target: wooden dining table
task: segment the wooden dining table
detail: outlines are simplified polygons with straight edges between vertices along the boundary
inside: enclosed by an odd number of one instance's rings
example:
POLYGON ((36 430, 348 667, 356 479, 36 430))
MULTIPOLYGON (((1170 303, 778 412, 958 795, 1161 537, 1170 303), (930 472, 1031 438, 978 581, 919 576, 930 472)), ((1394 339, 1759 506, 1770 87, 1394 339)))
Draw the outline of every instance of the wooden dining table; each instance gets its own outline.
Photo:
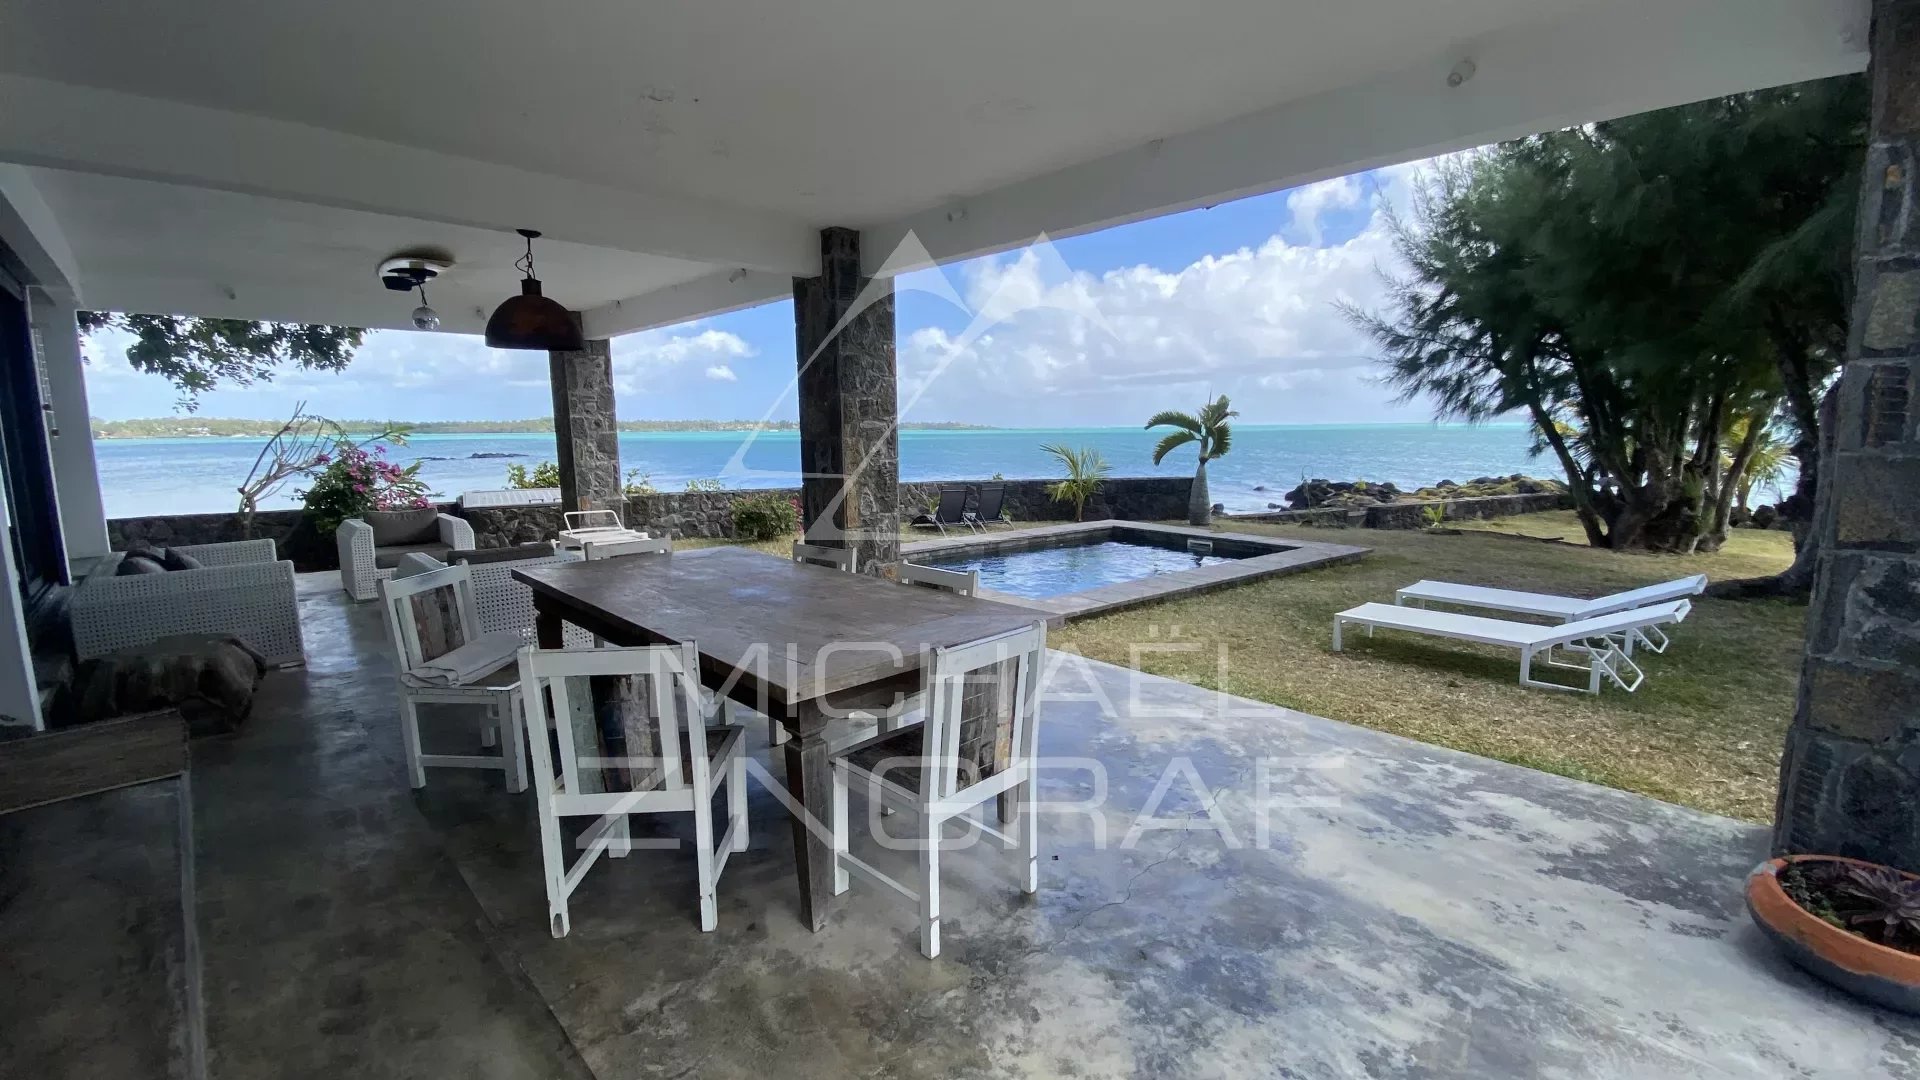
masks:
POLYGON ((877 709, 922 689, 922 666, 933 650, 1027 627, 1047 617, 1039 610, 810 565, 737 547, 712 548, 519 569, 512 575, 533 589, 538 644, 543 648, 561 648, 564 623, 576 624, 614 645, 696 644, 703 685, 780 722, 792 736, 785 745, 787 788, 808 814, 794 816, 793 833, 803 919, 816 931, 824 925, 835 875, 830 837, 806 825, 808 816, 827 824, 832 793, 827 724, 847 710, 877 709))

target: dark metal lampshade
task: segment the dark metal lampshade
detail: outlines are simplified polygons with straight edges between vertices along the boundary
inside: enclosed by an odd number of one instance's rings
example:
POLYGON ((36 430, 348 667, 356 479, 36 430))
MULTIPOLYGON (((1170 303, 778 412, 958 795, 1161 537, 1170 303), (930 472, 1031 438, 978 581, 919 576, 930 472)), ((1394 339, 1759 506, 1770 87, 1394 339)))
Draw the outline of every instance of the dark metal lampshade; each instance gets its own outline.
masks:
POLYGON ((581 328, 573 314, 556 301, 542 296, 540 280, 528 276, 521 284, 521 294, 509 298, 497 307, 486 324, 485 341, 488 346, 498 348, 555 351, 579 351, 584 349, 584 340, 581 328))
POLYGON ((535 276, 531 242, 542 234, 532 229, 517 229, 526 242, 526 254, 514 264, 524 274, 520 295, 511 297, 498 306, 489 318, 485 331, 485 341, 488 346, 498 348, 556 351, 582 351, 585 346, 581 327, 573 314, 557 302, 543 296, 540 282, 535 276))

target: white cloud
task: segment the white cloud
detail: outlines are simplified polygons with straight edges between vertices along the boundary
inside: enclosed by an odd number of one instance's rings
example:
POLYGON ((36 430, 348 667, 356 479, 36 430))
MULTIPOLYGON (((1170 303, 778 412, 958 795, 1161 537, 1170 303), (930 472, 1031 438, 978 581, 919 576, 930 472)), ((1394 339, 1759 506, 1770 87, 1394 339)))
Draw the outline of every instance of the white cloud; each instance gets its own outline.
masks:
POLYGON ((705 372, 706 377, 713 380, 728 382, 738 382, 738 376, 729 365, 722 364, 706 367, 705 372))
POLYGON ((1138 265, 1096 274, 1070 270, 1049 245, 973 265, 962 291, 980 317, 971 335, 935 327, 914 331, 900 342, 902 402, 915 419, 981 420, 986 401, 1013 414, 983 419, 1012 424, 1125 423, 1170 404, 1192 404, 1204 394, 1231 393, 1243 413, 1256 420, 1303 422, 1426 416, 1418 406, 1390 412, 1391 394, 1376 383, 1373 346, 1342 315, 1339 304, 1377 310, 1386 300, 1379 270, 1397 268, 1384 210, 1405 204, 1418 166, 1404 166, 1372 175, 1312 185, 1288 195, 1292 225, 1259 245, 1205 257, 1177 270, 1138 265), (1325 246, 1311 241, 1325 235, 1319 217, 1330 209, 1370 207, 1358 234, 1325 246))

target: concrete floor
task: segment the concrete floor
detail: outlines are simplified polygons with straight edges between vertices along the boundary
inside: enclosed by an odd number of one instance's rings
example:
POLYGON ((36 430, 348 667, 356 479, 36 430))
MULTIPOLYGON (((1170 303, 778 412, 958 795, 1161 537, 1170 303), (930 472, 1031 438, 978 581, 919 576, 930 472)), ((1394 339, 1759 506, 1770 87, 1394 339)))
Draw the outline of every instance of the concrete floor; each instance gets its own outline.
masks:
MULTIPOLYGON (((909 907, 858 879, 821 934, 800 926, 788 823, 768 794, 754 791, 752 844, 721 879, 718 931, 697 931, 691 852, 647 850, 597 866, 574 897, 570 937, 549 937, 528 799, 506 795, 496 775, 436 771, 418 796, 406 788, 378 616, 314 574, 301 583, 310 666, 269 676, 252 725, 238 737, 196 743, 192 782, 208 1054, 213 1077, 431 1077, 1593 1076, 1597 1077, 1920 1076, 1920 1025, 1834 994, 1778 960, 1745 919, 1740 882, 1765 848, 1760 828, 1053 653, 1041 738, 1044 755, 1081 760, 1046 772, 1042 797, 1059 805, 1095 798, 1094 766, 1104 771, 1105 819, 1056 810, 1043 819, 1042 893, 1025 898, 1005 857, 985 845, 946 858, 944 956, 922 960, 909 907), (1125 843, 1144 810, 1160 821, 1125 843), (1191 827, 1224 820, 1234 840, 1191 827)), ((674 827, 636 826, 636 839, 685 835, 674 827)), ((439 739, 468 737, 443 719, 439 739)))

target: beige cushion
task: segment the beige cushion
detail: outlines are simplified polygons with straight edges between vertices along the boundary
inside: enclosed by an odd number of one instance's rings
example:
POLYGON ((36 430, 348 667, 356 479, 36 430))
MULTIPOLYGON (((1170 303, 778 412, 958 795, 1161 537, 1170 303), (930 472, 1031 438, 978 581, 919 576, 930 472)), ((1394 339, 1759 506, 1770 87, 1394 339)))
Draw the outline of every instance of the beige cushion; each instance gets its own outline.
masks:
POLYGON ((423 509, 395 511, 369 511, 362 518, 372 529, 375 548, 381 548, 407 544, 435 543, 439 541, 437 520, 439 512, 433 507, 423 509))

